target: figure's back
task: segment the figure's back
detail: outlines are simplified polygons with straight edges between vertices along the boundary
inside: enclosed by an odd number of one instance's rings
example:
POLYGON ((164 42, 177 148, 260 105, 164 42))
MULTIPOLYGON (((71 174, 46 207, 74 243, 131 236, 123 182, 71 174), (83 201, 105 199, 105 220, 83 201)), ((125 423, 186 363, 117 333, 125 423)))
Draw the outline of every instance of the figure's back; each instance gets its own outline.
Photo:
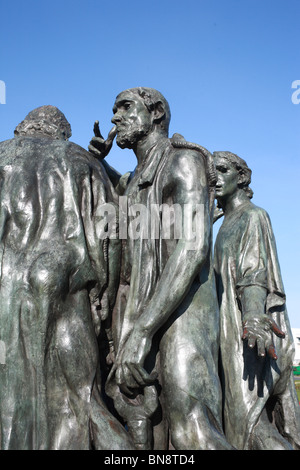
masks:
MULTIPOLYGON (((19 137, 0 143, 0 310, 0 324, 2 352, 2 360, 0 366, 0 431, 2 449, 90 449, 91 396, 94 392, 99 358, 97 339, 89 298, 89 285, 96 285, 99 294, 107 282, 107 269, 103 243, 97 230, 97 209, 112 197, 110 185, 100 165, 82 148, 68 141, 39 137, 19 137)), ((99 396, 95 409, 100 406, 104 424, 106 412, 99 396)), ((108 446, 106 438, 103 434, 103 443, 108 446)))

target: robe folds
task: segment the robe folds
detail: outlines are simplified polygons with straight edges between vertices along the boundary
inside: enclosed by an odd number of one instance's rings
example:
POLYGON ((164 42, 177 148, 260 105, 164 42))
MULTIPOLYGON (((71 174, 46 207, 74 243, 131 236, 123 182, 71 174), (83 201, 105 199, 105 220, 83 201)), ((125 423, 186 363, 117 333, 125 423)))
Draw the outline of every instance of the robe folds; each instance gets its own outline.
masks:
POLYGON ((106 202, 115 203, 113 189, 101 165, 85 150, 71 142, 34 137, 17 137, 0 144, 0 333, 1 349, 0 372, 0 449, 63 449, 112 448, 115 439, 115 448, 126 448, 126 439, 120 426, 108 412, 100 394, 100 382, 98 336, 100 325, 99 318, 91 313, 91 302, 99 302, 110 282, 105 244, 101 231, 103 226, 101 209, 106 202))
POLYGON ((292 335, 286 308, 286 300, 280 270, 274 236, 270 220, 266 211, 256 206, 249 200, 236 209, 232 214, 226 215, 215 242, 215 268, 217 289, 220 307, 220 342, 222 370, 225 433, 229 442, 238 449, 251 449, 251 434, 265 408, 274 409, 274 422, 280 431, 295 448, 299 448, 300 438, 299 406, 292 375, 294 348, 292 335), (243 329, 242 325, 243 317, 240 306, 241 292, 249 286, 258 286, 266 290, 266 300, 264 310, 256 313, 267 313, 285 334, 285 339, 280 339, 273 333, 274 344, 278 357, 277 361, 268 357, 258 357, 256 348, 250 349, 242 339, 243 329))

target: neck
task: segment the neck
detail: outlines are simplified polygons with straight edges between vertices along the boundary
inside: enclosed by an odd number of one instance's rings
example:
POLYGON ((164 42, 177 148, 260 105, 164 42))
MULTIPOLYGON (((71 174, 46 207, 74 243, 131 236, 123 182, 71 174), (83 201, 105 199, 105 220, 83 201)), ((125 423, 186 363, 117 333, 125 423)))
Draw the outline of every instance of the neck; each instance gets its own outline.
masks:
POLYGON ((240 206, 246 202, 250 202, 248 197, 243 189, 238 189, 236 192, 229 196, 225 198, 220 199, 220 203, 224 212, 225 216, 233 212, 240 206))
POLYGON ((138 166, 142 165, 146 158, 150 149, 159 141, 164 138, 167 138, 167 134, 163 131, 161 129, 155 128, 151 131, 151 132, 142 138, 137 142, 133 148, 133 150, 136 156, 138 162, 138 166))

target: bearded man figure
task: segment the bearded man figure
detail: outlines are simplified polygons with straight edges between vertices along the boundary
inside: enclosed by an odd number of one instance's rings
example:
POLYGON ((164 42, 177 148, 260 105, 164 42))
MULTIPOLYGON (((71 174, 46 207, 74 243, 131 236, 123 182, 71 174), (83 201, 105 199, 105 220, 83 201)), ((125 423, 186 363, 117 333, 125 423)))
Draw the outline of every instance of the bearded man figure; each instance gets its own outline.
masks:
POLYGON ((135 438, 138 448, 157 449, 172 449, 231 449, 224 436, 221 424, 221 396, 217 368, 219 336, 219 317, 211 257, 212 219, 214 195, 214 186, 211 155, 207 150, 197 145, 186 142, 182 136, 175 134, 172 139, 167 138, 171 111, 166 100, 157 90, 140 87, 124 91, 117 96, 114 106, 112 122, 116 125, 106 142, 97 131, 89 146, 90 151, 101 159, 109 152, 114 134, 119 147, 132 149, 137 159, 137 166, 134 172, 119 177, 106 162, 102 162, 128 205, 128 237, 124 241, 121 271, 121 281, 113 316, 113 335, 116 357, 107 384, 107 391, 113 398, 116 406, 135 438), (193 242, 186 236, 184 218, 175 215, 175 219, 170 218, 170 236, 164 236, 164 218, 162 213, 155 219, 158 225, 155 237, 151 235, 151 208, 167 207, 171 210, 176 207, 182 209, 186 206, 191 208, 191 221, 195 224, 197 219, 199 229, 193 242), (130 218, 133 214, 132 208, 146 209, 138 234, 130 232, 130 218), (154 428, 153 441, 148 427, 143 435, 143 416, 154 428), (151 416, 155 407, 155 386, 160 404, 157 411, 151 416), (178 229, 183 236, 175 236, 178 229), (166 422, 168 431, 163 427, 166 422))
POLYGON ((1 450, 44 450, 133 449, 128 434, 108 411, 101 396, 98 339, 101 328, 101 320, 106 318, 115 296, 115 287, 118 274, 111 261, 110 250, 116 252, 119 244, 108 246, 101 230, 102 207, 108 202, 115 203, 115 192, 103 168, 87 151, 68 140, 71 135, 71 128, 64 115, 54 106, 43 106, 32 111, 17 127, 13 139, 0 143, 0 243, 1 247, 0 320, 1 357, 0 372, 0 428, 1 450))

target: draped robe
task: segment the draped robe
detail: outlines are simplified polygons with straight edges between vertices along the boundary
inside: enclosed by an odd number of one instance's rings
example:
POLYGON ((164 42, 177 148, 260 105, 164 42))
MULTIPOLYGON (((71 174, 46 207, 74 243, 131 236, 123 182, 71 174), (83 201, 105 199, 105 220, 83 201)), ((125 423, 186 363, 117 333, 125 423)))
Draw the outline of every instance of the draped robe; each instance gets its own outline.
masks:
POLYGON ((71 142, 35 137, 18 137, 0 144, 0 339, 1 343, 0 378, 0 431, 1 449, 89 449, 93 446, 98 449, 131 448, 127 435, 119 424, 108 412, 100 394, 100 381, 98 335, 100 328, 100 318, 91 314, 91 303, 101 301, 101 296, 108 288, 110 280, 101 221, 103 203, 114 202, 115 194, 103 168, 88 152, 71 142))
POLYGON ((300 435, 299 406, 292 375, 292 369, 294 350, 293 340, 286 308, 284 288, 282 281, 273 231, 268 214, 262 209, 252 204, 249 199, 231 214, 226 215, 216 239, 214 256, 217 288, 220 307, 220 343, 222 367, 225 433, 229 442, 238 449, 251 449, 251 434, 269 400, 270 409, 272 396, 276 403, 274 420, 292 445, 299 449, 300 435), (256 348, 252 351, 242 339, 243 329, 243 315, 240 302, 242 291, 249 286, 259 286, 266 290, 266 298, 265 307, 258 314, 267 313, 285 334, 285 338, 281 339, 273 335, 275 348, 278 356, 277 360, 258 357, 256 348))

